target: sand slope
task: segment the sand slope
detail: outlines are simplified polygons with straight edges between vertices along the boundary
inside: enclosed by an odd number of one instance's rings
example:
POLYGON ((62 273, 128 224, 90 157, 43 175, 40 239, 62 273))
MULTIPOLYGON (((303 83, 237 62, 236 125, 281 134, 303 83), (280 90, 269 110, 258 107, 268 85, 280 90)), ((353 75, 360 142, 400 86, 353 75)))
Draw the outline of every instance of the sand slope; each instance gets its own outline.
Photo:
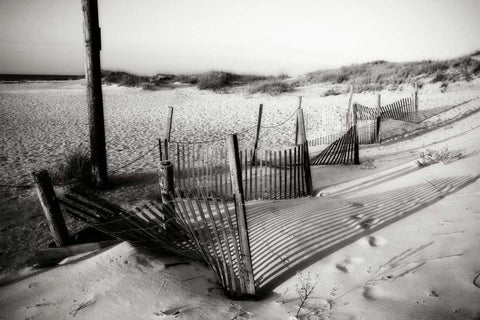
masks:
MULTIPOLYGON (((480 315, 480 289, 474 283, 480 271, 478 253, 480 249, 480 211, 479 207, 480 181, 480 179, 449 195, 447 182, 438 192, 447 192, 438 202, 373 233, 366 229, 363 237, 303 269, 304 274, 309 272, 319 277, 316 289, 299 315, 305 319, 477 319, 480 315)), ((208 268, 197 263, 166 268, 167 263, 178 262, 178 258, 157 256, 137 250, 125 243, 92 257, 87 257, 18 281, 0 288, 0 319, 142 319, 288 319, 296 314, 299 303, 295 290, 299 280, 294 276, 278 285, 268 297, 256 302, 230 301, 218 290, 214 275, 208 268)), ((438 188, 437 180, 480 175, 479 152, 471 152, 465 158, 449 164, 436 164, 401 177, 346 194, 336 201, 352 202, 378 200, 378 194, 416 186, 427 183, 433 189, 438 188)), ((480 127, 464 135, 458 135, 448 143, 479 150, 480 127)), ((317 212, 322 213, 325 208, 319 207, 317 212)), ((359 212, 366 209, 358 206, 359 212)))

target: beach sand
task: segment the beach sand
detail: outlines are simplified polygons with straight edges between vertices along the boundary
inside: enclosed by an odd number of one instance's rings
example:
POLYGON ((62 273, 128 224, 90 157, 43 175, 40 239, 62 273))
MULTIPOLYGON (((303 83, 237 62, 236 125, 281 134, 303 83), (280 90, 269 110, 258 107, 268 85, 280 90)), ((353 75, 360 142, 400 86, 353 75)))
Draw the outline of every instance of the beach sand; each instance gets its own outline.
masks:
MULTIPOLYGON (((365 231, 364 236, 300 270, 318 278, 315 291, 299 315, 304 319, 477 319, 480 315, 480 265, 478 261, 480 242, 479 179, 465 187, 442 197, 435 203, 375 232, 365 231)), ((69 258, 56 268, 39 270, 29 269, 4 276, 0 291, 0 319, 202 319, 293 319, 299 307, 299 300, 295 290, 300 281, 296 275, 286 279, 259 301, 231 301, 223 295, 212 271, 200 263, 167 267, 169 263, 182 261, 178 258, 152 254, 123 243, 92 255, 69 258)), ((258 104, 264 103, 264 125, 279 123, 297 109, 298 95, 304 96, 302 106, 312 116, 330 107, 339 115, 345 112, 349 95, 321 97, 323 91, 336 85, 304 87, 293 93, 279 96, 211 93, 190 88, 152 92, 114 86, 104 86, 107 140, 110 169, 114 170, 150 148, 163 133, 167 106, 174 107, 173 140, 221 138, 226 132, 239 131, 254 125, 258 104)), ((10 84, 0 84, 2 184, 29 184, 29 172, 40 167, 50 168, 63 159, 64 151, 87 145, 85 90, 82 81, 10 84)), ((378 194, 444 178, 480 175, 480 112, 480 100, 476 99, 435 117, 413 129, 420 133, 380 145, 362 146, 360 158, 372 160, 372 167, 350 166, 321 166, 313 169, 315 190, 375 173, 419 158, 419 154, 427 148, 457 150, 464 156, 451 164, 437 164, 339 196, 342 201, 376 198, 378 194)), ((9 237, 7 244, 20 246, 24 252, 48 245, 48 231, 42 221, 41 211, 32 190, 27 190, 8 201, 2 200, 2 216, 8 223, 2 225, 2 233, 9 237)), ((445 93, 440 92, 439 84, 426 84, 419 92, 420 109, 459 104, 480 97, 480 80, 450 84, 445 93)), ((262 143, 267 146, 285 144, 294 139, 294 122, 266 135, 262 143)), ((156 182, 154 177, 148 186, 117 189, 117 198, 129 202, 155 192, 156 182)), ((156 169, 159 154, 152 154, 119 173, 148 172, 156 169)), ((381 92, 383 101, 387 103, 412 94, 412 87, 404 86, 402 90, 381 92)), ((374 107, 377 93, 365 92, 354 96, 354 101, 374 107)), ((17 252, 3 250, 3 258, 14 259, 17 252)), ((33 262, 20 259, 16 266, 33 262)))

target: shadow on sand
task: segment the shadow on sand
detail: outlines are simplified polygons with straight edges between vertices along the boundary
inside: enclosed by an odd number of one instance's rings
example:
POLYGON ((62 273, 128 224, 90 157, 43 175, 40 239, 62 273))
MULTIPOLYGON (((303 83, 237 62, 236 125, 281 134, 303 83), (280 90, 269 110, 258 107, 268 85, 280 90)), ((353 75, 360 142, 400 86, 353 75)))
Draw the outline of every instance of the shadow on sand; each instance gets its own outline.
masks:
POLYGON ((268 295, 274 288, 291 277, 298 271, 307 267, 320 259, 361 238, 366 236, 430 205, 476 180, 477 176, 459 176, 432 180, 424 183, 379 194, 348 199, 328 198, 314 198, 254 204, 248 206, 247 210, 252 258, 256 283, 260 296, 268 295))

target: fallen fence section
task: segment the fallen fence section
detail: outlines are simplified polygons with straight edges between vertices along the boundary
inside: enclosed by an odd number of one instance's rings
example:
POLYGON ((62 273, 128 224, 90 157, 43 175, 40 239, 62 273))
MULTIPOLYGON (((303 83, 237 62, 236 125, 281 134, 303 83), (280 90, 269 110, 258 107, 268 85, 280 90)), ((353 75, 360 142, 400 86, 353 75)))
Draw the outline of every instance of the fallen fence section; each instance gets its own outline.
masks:
POLYGON ((152 201, 146 201, 131 210, 127 210, 123 208, 97 196, 93 193, 83 188, 76 187, 69 191, 62 197, 58 199, 65 212, 77 219, 84 222, 100 231, 139 246, 158 248, 172 253, 179 254, 197 259, 201 257, 198 253, 193 243, 185 238, 185 233, 174 217, 174 215, 165 204, 152 201))
POLYGON ((357 164, 359 160, 358 159, 358 139, 357 130, 356 126, 352 126, 343 136, 330 145, 319 154, 311 159, 310 162, 311 165, 322 165, 345 164, 357 164))
POLYGON ((205 188, 200 191, 181 190, 177 189, 173 203, 180 221, 187 231, 190 238, 196 245, 205 260, 216 274, 222 286, 229 295, 235 297, 255 296, 255 286, 251 261, 246 260, 247 254, 242 248, 242 234, 237 222, 238 216, 237 206, 224 200, 208 197, 205 188))

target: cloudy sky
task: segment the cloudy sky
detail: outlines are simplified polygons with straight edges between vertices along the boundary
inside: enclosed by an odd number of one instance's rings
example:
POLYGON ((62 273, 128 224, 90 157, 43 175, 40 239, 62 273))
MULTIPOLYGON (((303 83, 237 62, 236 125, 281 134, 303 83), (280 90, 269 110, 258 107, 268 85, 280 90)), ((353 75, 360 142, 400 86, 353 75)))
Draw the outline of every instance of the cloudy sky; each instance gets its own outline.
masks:
MULTIPOLYGON (((226 70, 245 73, 272 74, 287 73, 293 75, 320 69, 373 60, 407 61, 423 59, 443 59, 469 53, 480 48, 480 0, 241 0, 98 0, 102 40, 102 69, 121 70, 144 74, 201 72, 211 70, 226 70)), ((0 0, 0 73, 59 74, 83 74, 83 42, 81 0, 0 0)))

